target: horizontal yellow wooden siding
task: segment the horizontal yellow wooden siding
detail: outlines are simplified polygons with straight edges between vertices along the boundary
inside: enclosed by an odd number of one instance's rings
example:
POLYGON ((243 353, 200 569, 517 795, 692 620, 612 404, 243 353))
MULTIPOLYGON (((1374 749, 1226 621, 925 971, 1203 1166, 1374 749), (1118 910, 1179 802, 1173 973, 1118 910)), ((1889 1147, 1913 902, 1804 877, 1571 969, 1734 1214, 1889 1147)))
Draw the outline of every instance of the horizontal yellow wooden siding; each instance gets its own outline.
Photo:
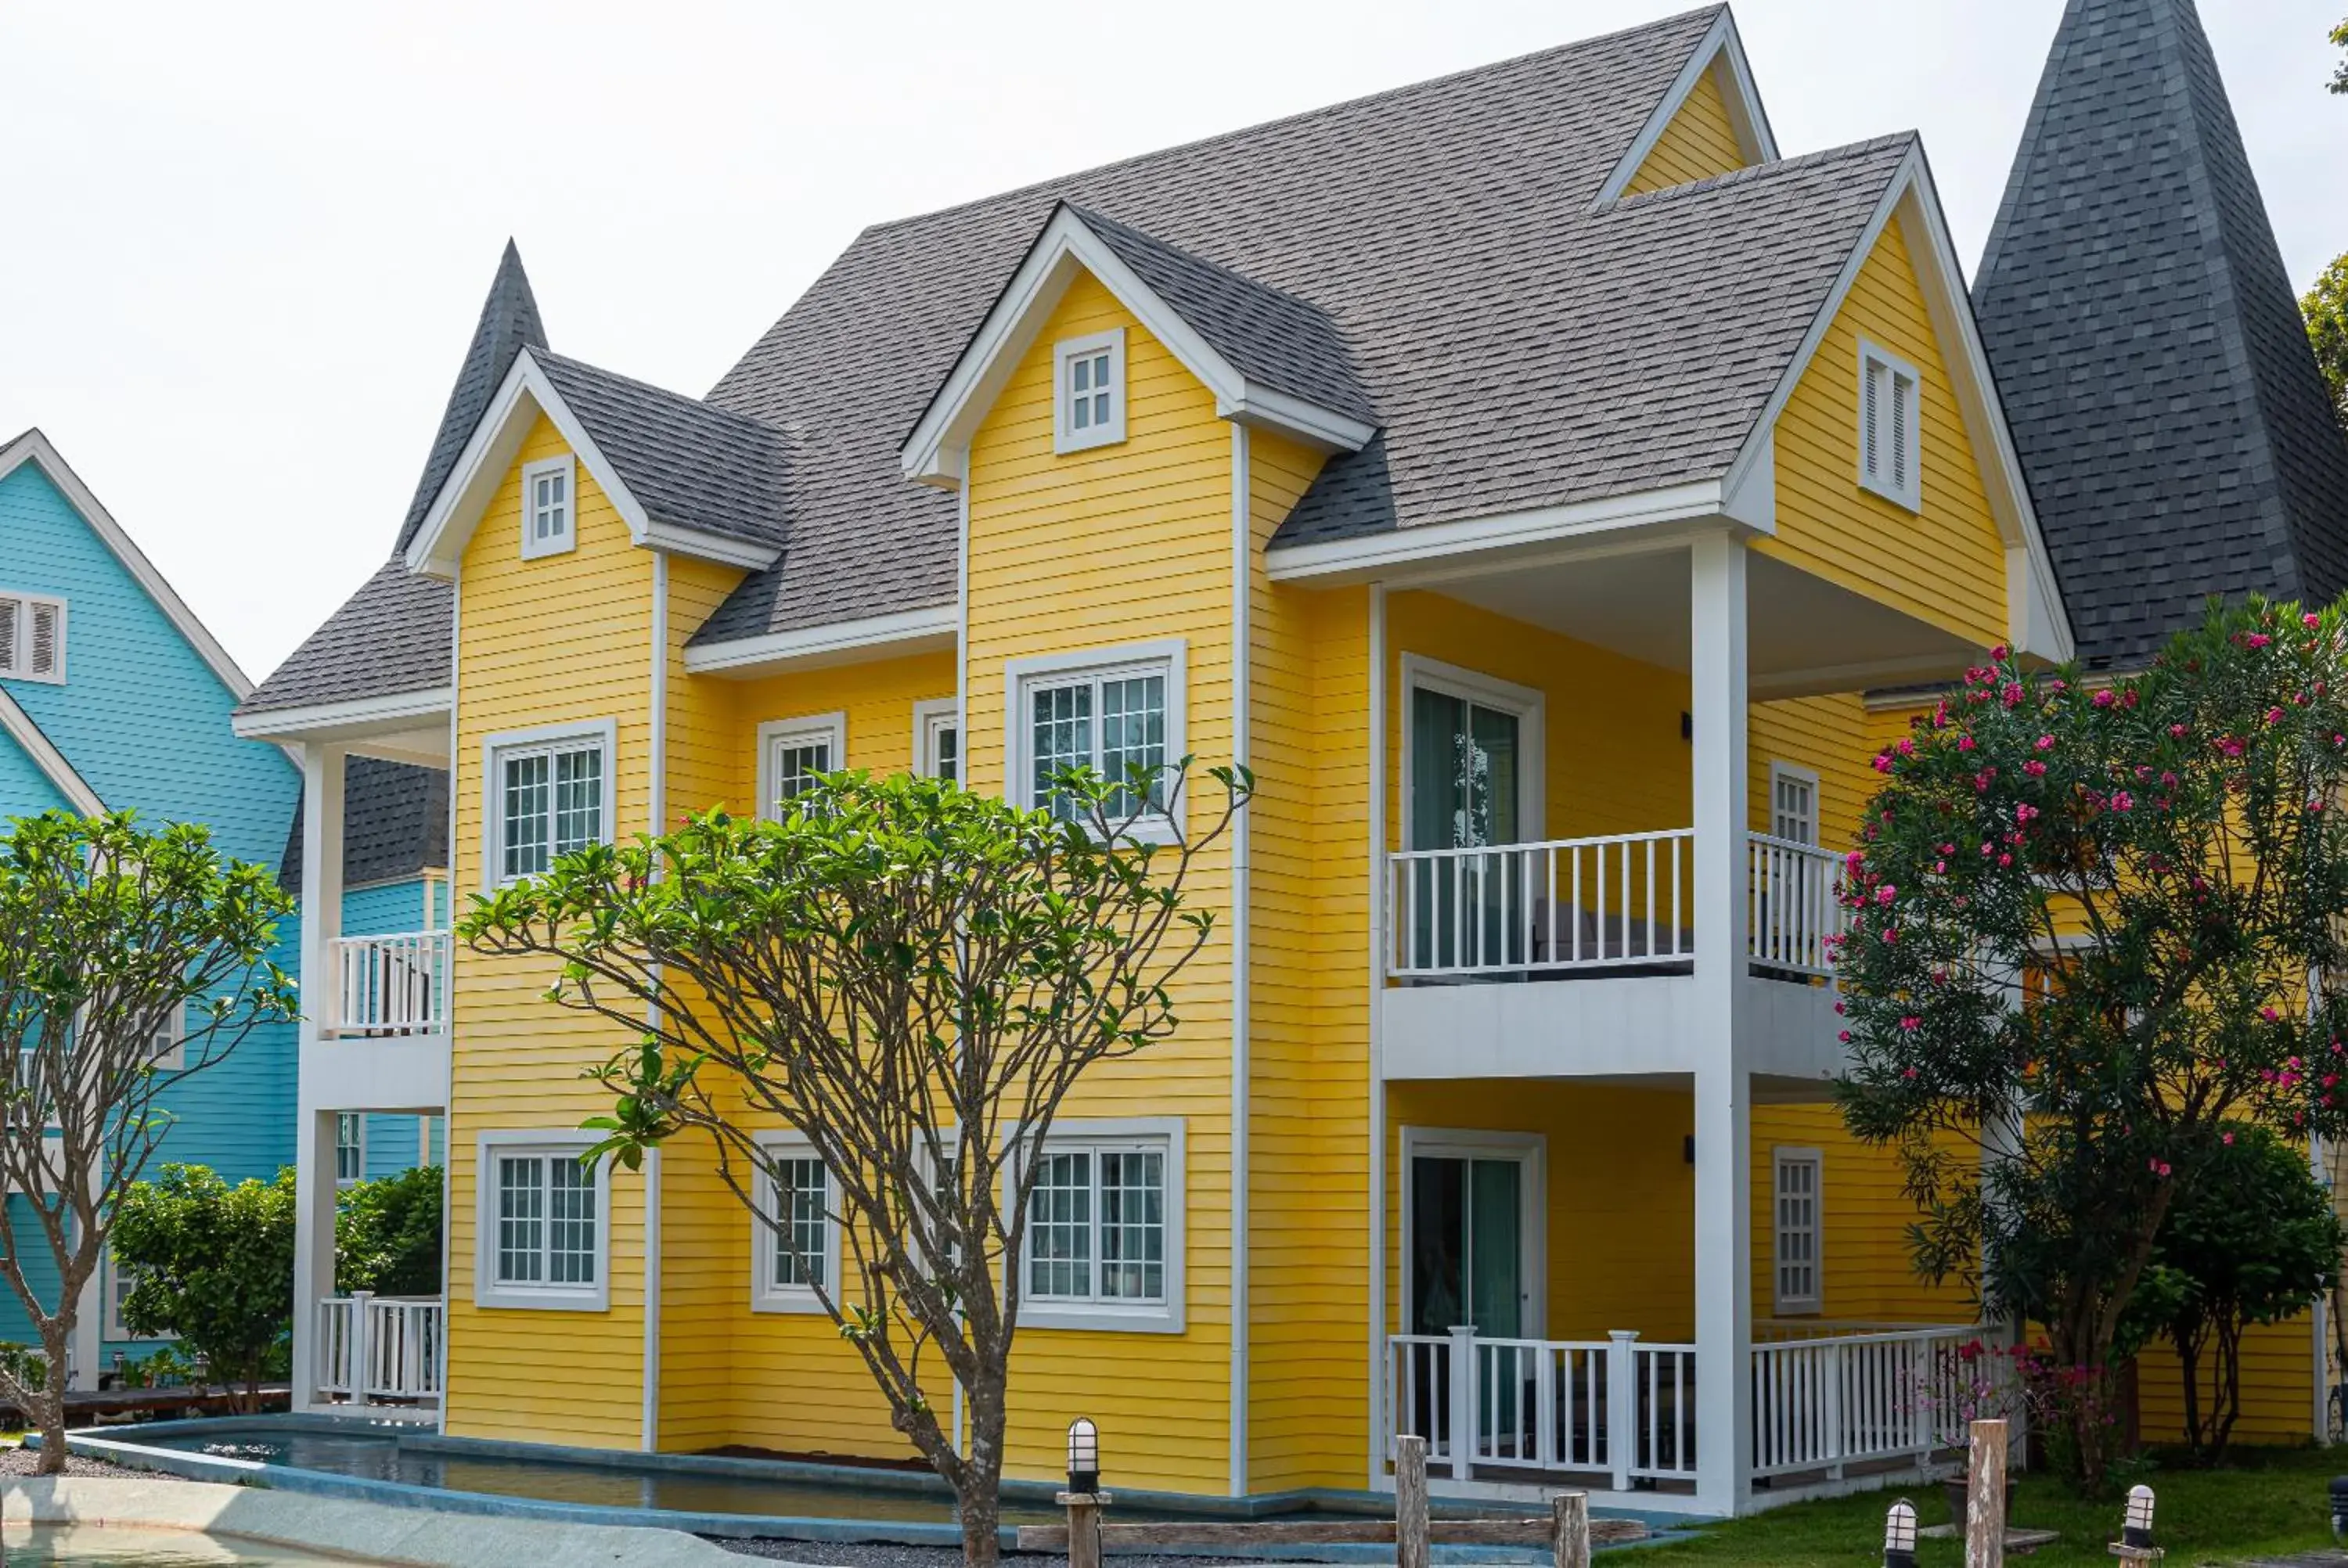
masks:
MULTIPOLYGON (((1231 436, 1203 386, 1097 282, 1081 277, 1063 299, 974 437, 970 456, 967 759, 969 785, 990 793, 1004 788, 1005 661, 1175 637, 1186 641, 1187 746, 1205 765, 1231 759, 1231 436), (1122 325, 1127 333, 1128 439, 1064 457, 1053 452, 1053 344, 1122 325)), ((1065 1426, 1079 1413, 1097 1419, 1127 1485, 1220 1494, 1230 1485, 1231 949, 1220 932, 1175 988, 1180 1035, 1140 1057, 1097 1068, 1066 1105, 1066 1117, 1180 1116, 1186 1124, 1187 1328, 1179 1335, 1023 1328, 1013 1359, 1008 1471, 1044 1479, 1065 1470, 1065 1426)), ((1228 917, 1228 855, 1218 846, 1194 870, 1189 900, 1228 917)), ((1205 829, 1220 789, 1201 778, 1189 791, 1191 831, 1205 829)))
MULTIPOLYGON (((631 1448, 642 1438, 644 1188, 636 1175, 613 1173, 607 1241, 611 1307, 601 1313, 478 1308, 474 1306, 478 1135, 486 1131, 530 1127, 568 1132, 610 1102, 580 1075, 626 1042, 623 1032, 597 1019, 549 1005, 541 995, 556 975, 551 964, 485 958, 458 948, 455 964, 449 1130, 448 1430, 456 1435, 631 1448)), ((647 827, 652 555, 637 548, 585 463, 576 468, 575 550, 535 560, 522 560, 519 464, 561 455, 564 446, 542 417, 529 436, 463 556, 460 590, 454 884, 461 897, 484 886, 482 744, 492 733, 571 722, 614 721, 615 832, 623 838, 647 827)))
POLYGON ((1984 648, 2004 640, 2006 625, 2004 548, 1982 486, 1973 437, 1967 430, 1912 262, 1908 239, 1896 218, 1886 226, 1775 425, 1776 533, 1753 541, 1756 551, 1794 565, 1984 648), (1859 343, 1862 336, 1918 368, 1921 384, 1921 514, 1864 489, 1858 483, 1859 343))
POLYGON ((1625 189, 1632 195, 1666 189, 1730 172, 1749 164, 1735 126, 1719 79, 1718 65, 1701 75, 1625 189))

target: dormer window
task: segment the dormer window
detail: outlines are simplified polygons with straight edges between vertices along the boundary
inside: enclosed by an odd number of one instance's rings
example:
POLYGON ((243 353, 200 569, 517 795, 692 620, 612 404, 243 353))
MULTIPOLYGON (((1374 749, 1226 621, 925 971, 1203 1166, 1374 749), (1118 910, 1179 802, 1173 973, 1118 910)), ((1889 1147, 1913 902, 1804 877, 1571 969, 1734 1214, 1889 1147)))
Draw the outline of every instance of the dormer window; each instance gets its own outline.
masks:
POLYGON ((573 457, 568 456, 525 464, 522 470, 523 532, 521 554, 525 559, 569 552, 575 545, 575 477, 573 457))
POLYGON ((1859 346, 1859 478, 1861 486, 1909 509, 1921 511, 1920 406, 1921 377, 1913 365, 1863 340, 1859 346))
POLYGON ((0 679, 62 684, 66 679, 67 603, 63 599, 16 593, 0 588, 0 679))
POLYGON ((1055 355, 1058 390, 1055 424, 1055 452, 1065 454, 1123 441, 1126 437, 1124 332, 1120 329, 1057 343, 1055 355))

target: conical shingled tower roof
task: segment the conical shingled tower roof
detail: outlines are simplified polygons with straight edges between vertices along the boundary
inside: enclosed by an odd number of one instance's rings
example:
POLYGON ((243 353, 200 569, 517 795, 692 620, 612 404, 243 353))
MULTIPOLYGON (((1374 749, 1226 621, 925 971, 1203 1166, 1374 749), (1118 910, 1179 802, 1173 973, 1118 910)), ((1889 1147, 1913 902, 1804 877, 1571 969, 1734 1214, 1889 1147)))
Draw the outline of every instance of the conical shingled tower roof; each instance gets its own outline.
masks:
POLYGON ((549 348, 535 300, 514 241, 508 240, 397 540, 397 550, 405 551, 491 399, 523 347, 549 348))
POLYGON ((2210 48, 2191 0, 2068 0, 1973 290, 1976 314, 2085 661, 2101 669, 2137 667, 2214 592, 2329 599, 2348 585, 2348 446, 2332 417, 2281 260, 2210 48))

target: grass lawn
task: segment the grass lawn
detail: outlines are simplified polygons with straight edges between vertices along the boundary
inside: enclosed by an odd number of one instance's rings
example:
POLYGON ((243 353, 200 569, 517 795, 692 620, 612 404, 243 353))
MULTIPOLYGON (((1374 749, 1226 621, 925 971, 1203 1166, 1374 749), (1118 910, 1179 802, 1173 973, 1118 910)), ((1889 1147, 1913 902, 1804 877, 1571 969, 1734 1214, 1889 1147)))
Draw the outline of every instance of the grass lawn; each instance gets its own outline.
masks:
MULTIPOLYGON (((2335 1474, 2348 1473, 2348 1452, 2297 1449, 2240 1450, 2233 1466, 2218 1471, 2162 1468, 2144 1478, 2157 1493, 2157 1540, 2178 1568, 2331 1546, 2327 1482, 2335 1474)), ((1795 1505, 1708 1529, 1699 1538, 1639 1551, 1627 1560, 1640 1564, 1732 1563, 1744 1568, 1854 1568, 1879 1563, 1883 1517, 1895 1494, 1875 1493, 1795 1505)), ((2021 1483, 2013 1510, 2013 1525, 2060 1531, 2062 1541, 2024 1559, 2034 1568, 2076 1568, 2114 1563, 2106 1547, 2117 1536, 2121 1512, 2118 1503, 2081 1503, 2051 1481, 2033 1476, 2021 1483)), ((1962 1543, 1954 1541, 1921 1541, 1918 1568, 1962 1568, 1962 1543)), ((1909 1491, 1923 1526, 1947 1522, 1949 1516, 1938 1487, 1909 1491)))

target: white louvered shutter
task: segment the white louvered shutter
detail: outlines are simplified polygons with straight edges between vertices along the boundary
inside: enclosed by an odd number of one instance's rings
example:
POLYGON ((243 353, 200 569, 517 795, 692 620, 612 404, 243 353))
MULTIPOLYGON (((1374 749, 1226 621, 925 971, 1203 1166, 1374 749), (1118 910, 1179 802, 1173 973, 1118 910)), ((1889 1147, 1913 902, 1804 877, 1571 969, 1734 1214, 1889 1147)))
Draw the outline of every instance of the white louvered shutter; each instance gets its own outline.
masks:
POLYGON ((30 629, 27 640, 26 673, 36 677, 56 676, 62 660, 61 606, 51 602, 33 601, 30 606, 30 629))
POLYGON ((0 597, 0 675, 19 674, 18 635, 22 620, 22 600, 13 598, 0 597))

